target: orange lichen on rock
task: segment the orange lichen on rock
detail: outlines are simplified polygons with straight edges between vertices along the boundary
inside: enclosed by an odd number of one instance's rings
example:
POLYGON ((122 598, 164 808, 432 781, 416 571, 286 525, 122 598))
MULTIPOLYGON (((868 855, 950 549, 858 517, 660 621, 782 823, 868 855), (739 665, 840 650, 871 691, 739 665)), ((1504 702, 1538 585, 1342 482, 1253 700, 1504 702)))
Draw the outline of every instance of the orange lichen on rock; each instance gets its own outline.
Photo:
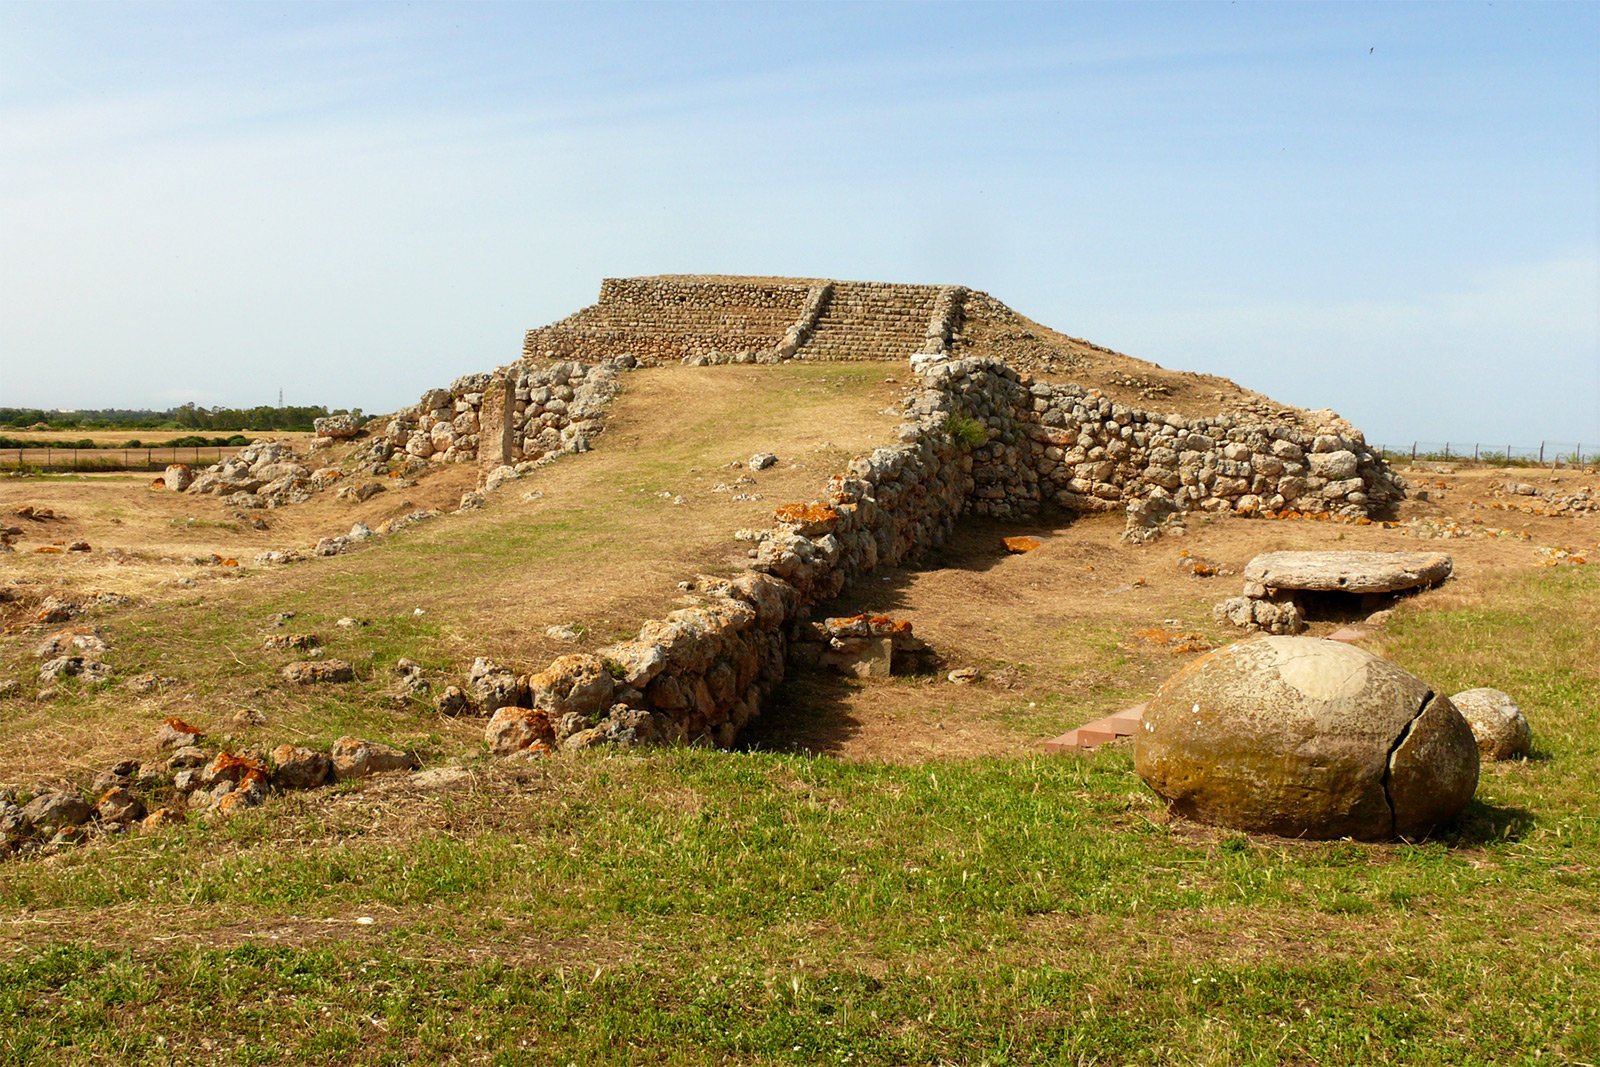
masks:
POLYGON ((64 553, 64 548, 54 545, 45 545, 34 548, 32 551, 37 554, 60 554, 64 553))
POLYGON ((831 531, 840 519, 840 512, 833 507, 818 503, 792 503, 778 506, 774 512, 775 519, 780 524, 795 527, 804 537, 831 531))
POLYGON ((224 751, 218 754, 208 767, 209 776, 214 780, 219 778, 232 776, 237 771, 238 780, 242 782, 254 775, 253 781, 264 782, 269 772, 264 764, 254 758, 224 751))
POLYGON ((163 721, 164 725, 177 732, 197 737, 204 733, 201 729, 192 725, 177 717, 166 717, 163 721))
POLYGON ((1134 636, 1148 644, 1162 648, 1173 655, 1209 651, 1214 647, 1202 634, 1176 632, 1160 627, 1149 627, 1134 631, 1134 636))
POLYGON ((1002 538, 1002 542, 1007 551, 1014 554, 1021 554, 1033 551, 1041 547, 1043 542, 1037 538, 1029 536, 1012 536, 1002 538))
POLYGON ((228 558, 224 558, 220 560, 220 565, 224 567, 237 567, 240 565, 238 559, 228 558))

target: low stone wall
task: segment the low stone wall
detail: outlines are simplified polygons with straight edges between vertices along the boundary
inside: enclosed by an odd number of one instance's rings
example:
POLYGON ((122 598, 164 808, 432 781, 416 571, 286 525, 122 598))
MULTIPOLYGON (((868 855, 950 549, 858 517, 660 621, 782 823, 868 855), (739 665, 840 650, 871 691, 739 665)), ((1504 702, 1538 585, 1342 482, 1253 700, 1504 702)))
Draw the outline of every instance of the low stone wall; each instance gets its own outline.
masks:
POLYGON ((603 431, 603 411, 617 391, 616 374, 627 365, 624 360, 593 364, 565 361, 542 367, 515 364, 488 374, 467 375, 455 380, 448 389, 429 390, 416 405, 394 415, 382 436, 392 447, 430 463, 476 463, 488 467, 538 461, 555 453, 588 451, 590 439, 603 431))
POLYGON ((1078 511, 1144 507, 1153 495, 1177 510, 1227 510, 1247 515, 1279 507, 1364 513, 1403 490, 1349 424, 1329 419, 1322 433, 1308 434, 1278 425, 1243 425, 1226 416, 1194 421, 1130 409, 1077 387, 1035 384, 998 360, 920 361, 919 386, 907 400, 899 443, 858 458, 827 484, 826 499, 778 507, 773 528, 761 533, 750 572, 731 580, 699 578, 700 603, 644 625, 635 640, 585 655, 563 657, 527 685, 529 709, 500 713, 489 727, 490 744, 500 752, 648 741, 704 741, 729 745, 784 674, 786 657, 809 610, 880 567, 899 565, 944 542, 964 512, 1006 518, 1055 507, 1078 511))

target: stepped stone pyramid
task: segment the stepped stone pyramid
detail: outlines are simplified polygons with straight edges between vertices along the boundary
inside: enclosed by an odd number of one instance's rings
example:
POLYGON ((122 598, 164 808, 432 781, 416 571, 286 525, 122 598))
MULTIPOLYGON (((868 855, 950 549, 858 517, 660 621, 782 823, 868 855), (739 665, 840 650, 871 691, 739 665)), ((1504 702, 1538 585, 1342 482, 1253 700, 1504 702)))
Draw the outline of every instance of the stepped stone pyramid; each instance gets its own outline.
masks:
POLYGON ((1171 370, 1053 330, 1020 315, 991 295, 961 286, 781 277, 709 275, 667 275, 604 279, 597 302, 551 324, 526 331, 522 352, 523 365, 548 365, 559 361, 598 362, 628 357, 638 365, 852 361, 904 362, 918 353, 947 358, 996 357, 1021 372, 1046 380, 1075 382, 1129 406, 1195 416, 1225 412, 1257 422, 1310 427, 1330 413, 1310 413, 1276 402, 1217 376, 1171 370))
POLYGON ((931 336, 947 336, 966 291, 957 287, 785 278, 740 278, 716 276, 665 276, 604 280, 598 302, 554 324, 528 331, 522 352, 526 360, 572 359, 589 360, 630 355, 644 366, 684 362, 773 362, 780 359, 829 360, 903 360, 926 347, 931 336))

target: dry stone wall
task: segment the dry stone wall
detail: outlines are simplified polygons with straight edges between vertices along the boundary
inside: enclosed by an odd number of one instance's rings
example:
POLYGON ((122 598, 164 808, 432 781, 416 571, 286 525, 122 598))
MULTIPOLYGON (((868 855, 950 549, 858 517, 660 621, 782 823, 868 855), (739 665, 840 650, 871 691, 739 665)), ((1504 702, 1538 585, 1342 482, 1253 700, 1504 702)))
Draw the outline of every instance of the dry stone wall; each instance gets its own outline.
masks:
POLYGON ((679 363, 774 362, 794 358, 822 361, 853 360, 902 360, 917 352, 945 353, 960 322, 965 288, 842 281, 634 278, 604 280, 597 303, 553 324, 528 331, 523 346, 523 361, 535 363, 565 360, 600 361, 626 354, 645 366, 679 363))
POLYGON ((618 371, 629 363, 614 360, 591 365, 567 360, 543 367, 514 364, 490 374, 472 374, 456 379, 449 388, 429 390, 416 405, 392 416, 381 437, 390 447, 433 464, 472 462, 490 467, 536 461, 558 453, 587 451, 592 438, 603 430, 603 410, 616 393, 618 371))
POLYGON ((818 286, 807 282, 726 282, 636 278, 604 280, 598 302, 552 325, 528 331, 523 348, 524 361, 584 360, 596 361, 627 353, 642 365, 674 364, 692 357, 730 358, 740 354, 756 355, 780 349, 792 327, 800 324, 818 286))
POLYGON ((808 612, 880 567, 902 565, 944 542, 964 514, 1010 519, 1053 508, 1075 512, 1127 510, 1131 534, 1152 535, 1160 518, 1196 510, 1256 514, 1294 510, 1359 516, 1382 511, 1403 495, 1403 487, 1354 428, 1328 411, 1288 422, 1267 411, 1193 418, 1132 408, 1079 385, 1036 382, 999 358, 959 356, 968 303, 991 299, 962 288, 800 280, 607 279, 598 304, 527 336, 523 361, 488 375, 466 376, 393 419, 386 440, 431 463, 476 461, 486 469, 587 448, 622 369, 651 364, 854 359, 905 359, 916 377, 895 442, 858 458, 828 482, 822 499, 777 508, 773 529, 759 533, 749 571, 732 579, 696 578, 694 602, 642 627, 635 639, 588 653, 565 656, 530 677, 499 668, 478 670, 451 703, 493 713, 486 739, 498 754, 539 754, 559 746, 656 741, 732 742, 784 675, 792 642, 806 634, 808 612))
POLYGON ((1228 415, 1194 421, 1127 408, 1086 389, 1033 382, 997 359, 919 360, 919 384, 908 398, 897 444, 876 449, 830 479, 824 499, 780 506, 772 529, 761 532, 750 572, 732 580, 697 578, 699 602, 644 625, 635 639, 588 655, 562 657, 528 686, 530 710, 504 712, 488 731, 491 745, 504 752, 538 751, 537 746, 678 740, 730 744, 784 674, 791 644, 803 638, 808 612, 879 567, 901 565, 944 542, 964 513, 1008 518, 1055 506, 1071 510, 1143 509, 1154 496, 1173 510, 1225 510, 1246 514, 1283 507, 1363 513, 1396 497, 1402 489, 1353 428, 1330 417, 1316 435, 1284 427, 1240 424, 1228 415), (548 740, 521 728, 507 743, 507 722, 525 723, 528 715, 549 726, 548 740))

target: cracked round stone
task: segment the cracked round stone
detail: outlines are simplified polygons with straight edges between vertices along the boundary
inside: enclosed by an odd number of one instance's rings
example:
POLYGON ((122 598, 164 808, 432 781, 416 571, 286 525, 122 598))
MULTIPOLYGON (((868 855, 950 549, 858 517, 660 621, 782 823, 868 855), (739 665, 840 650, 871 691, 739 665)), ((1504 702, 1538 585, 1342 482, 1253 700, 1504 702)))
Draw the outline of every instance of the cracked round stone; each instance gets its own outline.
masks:
POLYGON ((1360 648, 1315 638, 1275 636, 1225 647, 1197 659, 1166 681, 1147 707, 1134 747, 1137 772, 1177 813, 1204 823, 1295 837, 1375 840, 1423 837, 1455 816, 1474 795, 1479 771, 1478 749, 1471 728, 1449 700, 1406 671, 1360 648))

